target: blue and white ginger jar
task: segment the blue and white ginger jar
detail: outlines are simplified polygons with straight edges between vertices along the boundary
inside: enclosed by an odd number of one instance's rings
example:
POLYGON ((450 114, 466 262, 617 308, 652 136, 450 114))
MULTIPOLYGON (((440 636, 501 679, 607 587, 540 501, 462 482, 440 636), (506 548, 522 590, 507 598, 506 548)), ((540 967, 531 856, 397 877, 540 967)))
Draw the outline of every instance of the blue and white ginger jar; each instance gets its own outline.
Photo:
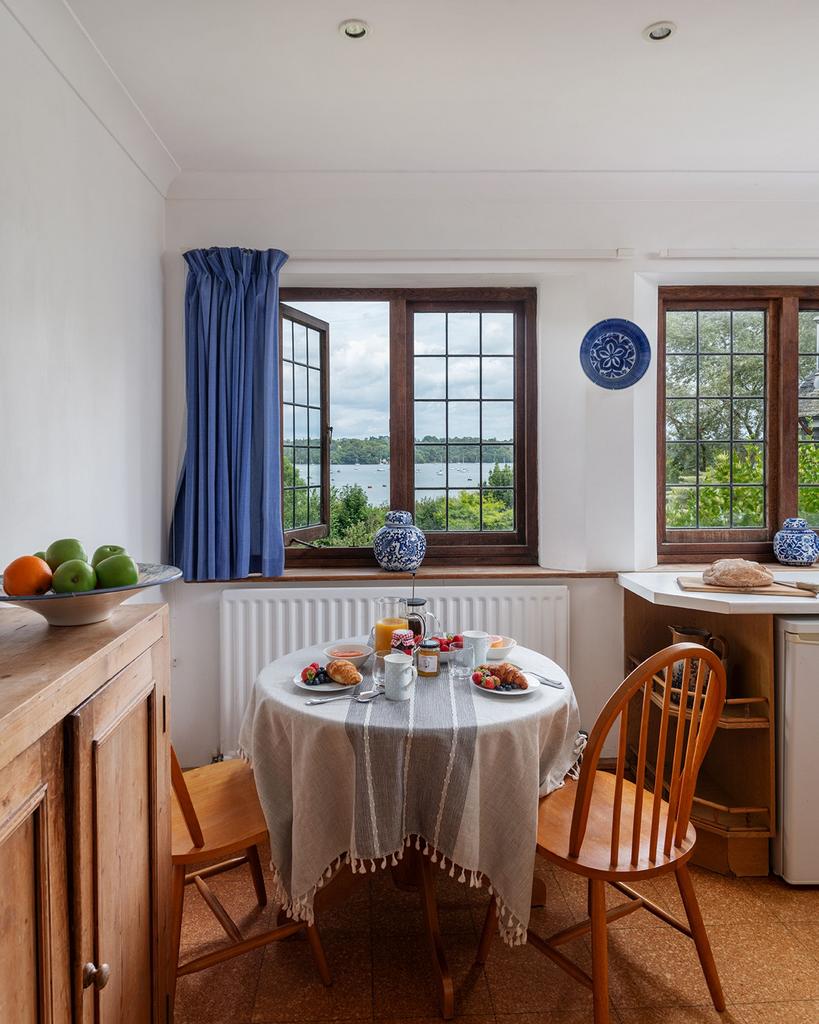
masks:
POLYGON ((385 525, 376 533, 373 544, 375 556, 381 568, 388 571, 415 572, 420 566, 426 553, 426 538, 422 530, 413 524, 412 515, 406 511, 389 511, 385 518, 385 525))
POLYGON ((785 520, 782 527, 774 536, 773 545, 774 555, 780 563, 787 565, 795 565, 808 566, 813 564, 819 554, 819 537, 809 526, 806 520, 802 518, 792 517, 785 520))

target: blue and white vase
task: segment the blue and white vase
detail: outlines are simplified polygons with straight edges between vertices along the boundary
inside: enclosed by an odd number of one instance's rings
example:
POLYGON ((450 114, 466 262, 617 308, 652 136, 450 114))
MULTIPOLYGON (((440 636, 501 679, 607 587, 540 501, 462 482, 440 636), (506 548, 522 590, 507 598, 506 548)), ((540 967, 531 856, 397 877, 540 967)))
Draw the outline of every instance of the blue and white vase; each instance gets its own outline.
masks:
POLYGON ((773 546, 774 555, 781 564, 807 566, 812 565, 819 555, 819 537, 809 526, 806 519, 794 517, 785 519, 782 528, 774 535, 773 546))
POLYGON ((389 511, 385 518, 385 525, 376 533, 373 544, 375 556, 381 568, 388 571, 415 572, 420 566, 426 553, 426 538, 422 530, 413 524, 412 515, 406 511, 389 511))

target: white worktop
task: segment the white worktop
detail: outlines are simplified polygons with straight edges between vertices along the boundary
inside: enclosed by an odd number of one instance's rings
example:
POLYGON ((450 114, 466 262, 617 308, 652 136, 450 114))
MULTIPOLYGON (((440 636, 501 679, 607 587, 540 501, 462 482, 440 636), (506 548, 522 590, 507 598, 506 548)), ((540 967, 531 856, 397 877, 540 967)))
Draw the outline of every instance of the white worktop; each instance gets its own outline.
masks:
MULTIPOLYGON (((733 593, 704 593, 683 591, 676 582, 678 576, 687 574, 679 569, 671 572, 655 571, 623 573, 618 574, 618 581, 621 586, 653 604, 730 614, 819 615, 819 599, 808 595, 804 597, 775 596, 733 593)), ((795 572, 791 570, 774 571, 775 578, 788 582, 796 580, 819 583, 819 570, 812 569, 795 572)))

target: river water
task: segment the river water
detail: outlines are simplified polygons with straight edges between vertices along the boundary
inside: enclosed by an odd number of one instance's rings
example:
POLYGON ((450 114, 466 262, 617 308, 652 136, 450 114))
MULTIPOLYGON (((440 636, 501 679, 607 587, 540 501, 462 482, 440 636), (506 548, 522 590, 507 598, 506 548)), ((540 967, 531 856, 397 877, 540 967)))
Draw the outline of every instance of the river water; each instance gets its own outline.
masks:
MULTIPOLYGON (((331 465, 331 485, 339 489, 349 485, 357 484, 362 487, 370 505, 389 505, 389 465, 362 464, 358 465, 331 465)), ((461 489, 478 488, 480 476, 485 483, 495 464, 484 463, 482 468, 476 463, 454 463, 449 465, 449 480, 450 490, 453 495, 459 493, 461 489)), ((416 464, 415 471, 416 488, 446 488, 446 469, 439 463, 416 464)), ((303 479, 307 480, 307 466, 298 464, 297 468, 303 479)))

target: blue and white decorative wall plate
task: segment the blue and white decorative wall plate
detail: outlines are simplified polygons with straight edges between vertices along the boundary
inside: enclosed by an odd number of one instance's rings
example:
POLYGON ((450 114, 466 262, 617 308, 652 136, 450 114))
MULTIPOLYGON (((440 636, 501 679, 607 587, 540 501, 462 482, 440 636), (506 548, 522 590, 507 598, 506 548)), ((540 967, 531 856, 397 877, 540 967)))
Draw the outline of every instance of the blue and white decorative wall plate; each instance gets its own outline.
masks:
POLYGON ((587 331, 580 346, 580 363, 587 377, 599 386, 608 389, 623 389, 631 386, 642 378, 650 364, 651 352, 647 336, 638 325, 625 319, 611 318, 600 321, 587 331))

